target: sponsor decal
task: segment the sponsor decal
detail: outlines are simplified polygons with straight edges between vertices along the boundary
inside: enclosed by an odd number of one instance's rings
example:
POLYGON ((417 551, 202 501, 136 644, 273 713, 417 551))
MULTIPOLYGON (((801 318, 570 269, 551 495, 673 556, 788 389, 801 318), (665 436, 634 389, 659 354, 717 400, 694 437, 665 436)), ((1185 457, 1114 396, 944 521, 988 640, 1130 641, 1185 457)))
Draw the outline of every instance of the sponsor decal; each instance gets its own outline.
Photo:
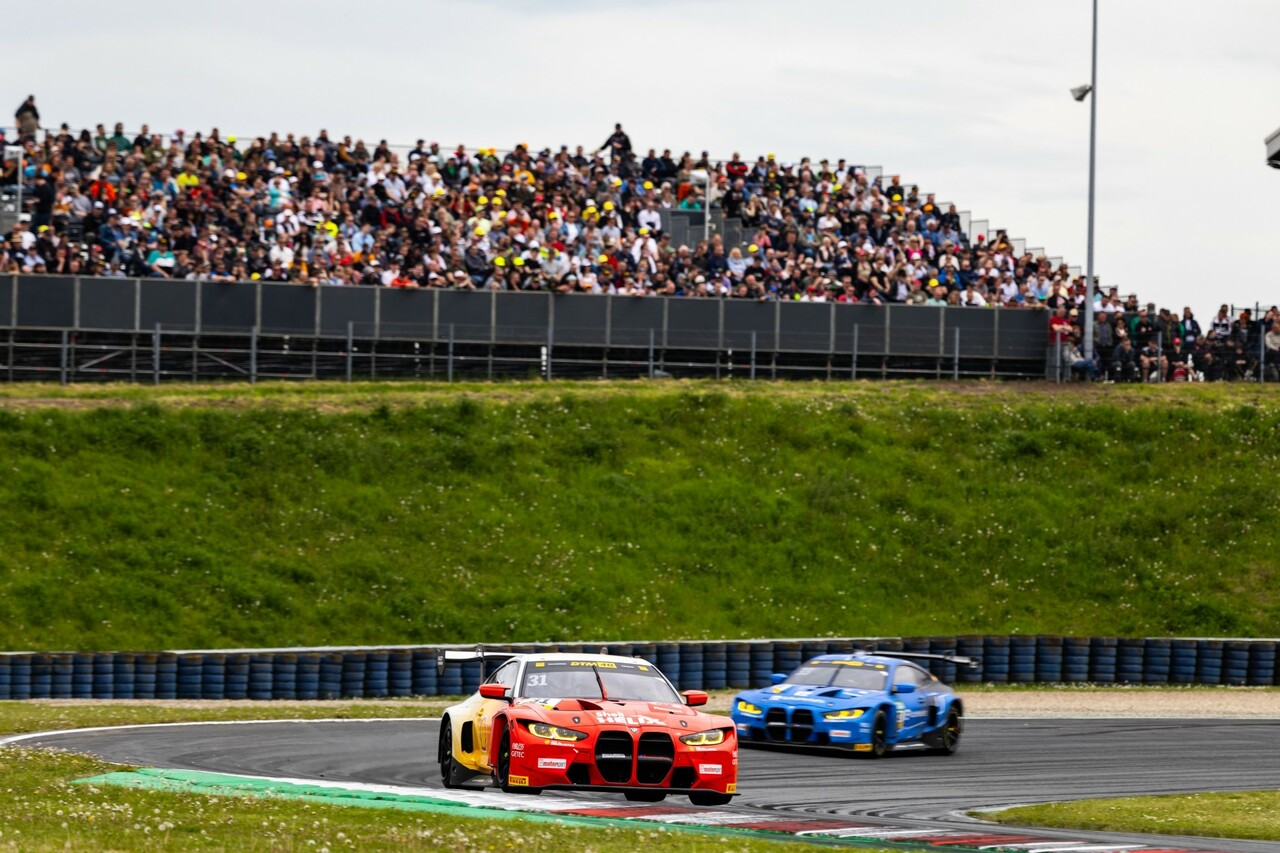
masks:
POLYGON ((580 661, 574 661, 569 664, 572 667, 576 667, 581 666, 588 667, 592 666, 600 668, 611 668, 615 669, 619 667, 616 663, 608 662, 580 661))
POLYGON ((840 730, 834 729, 830 731, 830 737, 844 737, 846 738, 851 736, 852 732, 848 730, 840 730))
POLYGON ((513 756, 522 756, 524 752, 524 744, 520 742, 516 742, 509 745, 513 756))
POLYGON ((543 769, 564 770, 567 766, 567 759, 563 758, 539 758, 537 762, 537 767, 543 769))
POLYGON ((860 743, 854 745, 854 750, 858 752, 871 751, 871 744, 864 744, 860 743))
POLYGON ((535 663, 535 667, 543 667, 545 666, 545 662, 539 661, 535 663))
POLYGON ((698 764, 698 771, 700 775, 722 775, 722 765, 718 764, 698 764))
POLYGON ((731 794, 736 794, 736 783, 731 783, 726 785, 726 793, 731 794))
POLYGON ((508 780, 508 784, 513 787, 518 786, 529 786, 529 780, 527 776, 523 776, 509 775, 508 780))
POLYGON ((594 713, 597 723, 621 725, 630 727, 649 726, 664 726, 665 722, 659 719, 643 715, 632 716, 621 712, 603 711, 594 713))
POLYGON ((631 755, 623 753, 602 753, 597 756, 598 759, 607 760, 618 760, 629 759, 631 755))

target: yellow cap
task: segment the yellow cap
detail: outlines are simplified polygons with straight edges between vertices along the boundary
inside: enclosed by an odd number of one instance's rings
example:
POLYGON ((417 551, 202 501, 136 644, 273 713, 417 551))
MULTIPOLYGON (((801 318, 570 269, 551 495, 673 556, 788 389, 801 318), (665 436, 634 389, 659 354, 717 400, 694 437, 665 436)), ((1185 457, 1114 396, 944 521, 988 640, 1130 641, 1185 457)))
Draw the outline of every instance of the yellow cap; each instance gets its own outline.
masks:
POLYGON ((646 227, 642 227, 639 229, 639 233, 641 236, 645 236, 649 234, 649 229, 646 227))
POLYGON ((502 199, 497 197, 492 199, 492 205, 496 207, 502 205, 502 199))
POLYGON ((893 201, 900 201, 902 197, 900 194, 895 193, 895 194, 891 197, 893 201))
POLYGON ((653 190, 654 186, 653 182, 646 180, 643 184, 643 188, 646 190, 653 190))
POLYGON ((507 195, 506 194, 505 190, 500 188, 496 191, 495 195, 500 197, 504 197, 507 195))
POLYGON ((489 201, 487 197, 482 194, 477 200, 478 205, 486 205, 489 201))
POLYGON ((758 252, 759 248, 758 245, 753 243, 749 245, 748 250, 751 254, 752 253, 758 252))
POLYGON ((250 275, 251 280, 259 280, 261 277, 260 273, 256 272, 254 272, 250 275))
POLYGON ((767 159, 771 161, 775 159, 775 157, 774 153, 768 153, 767 155, 767 159))
POLYGON ((524 259, 521 257, 515 257, 512 263, 516 266, 524 266, 524 259))
POLYGON ((605 201, 603 207, 604 210, 608 211, 614 209, 614 205, 612 201, 605 201))
POLYGON ((842 185, 840 184, 836 184, 832 187, 834 192, 838 192, 842 189, 842 185))
POLYGON ((236 142, 237 138, 235 135, 230 135, 226 138, 228 143, 233 144, 236 142))
POLYGON ((548 219, 554 219, 559 218, 558 211, 553 210, 548 213, 548 219))
POLYGON ((939 285, 939 281, 935 278, 931 278, 929 282, 929 287, 935 287, 939 285))
POLYGON ((477 236, 482 236, 485 234, 485 230, 481 226, 476 226, 473 233, 477 236))
POLYGON ((506 265, 505 257, 499 256, 494 259, 494 265, 498 267, 502 267, 506 265))
POLYGON ((609 260, 609 256, 603 253, 598 256, 598 263, 607 263, 609 260))
POLYGON ((434 191, 434 196, 441 196, 445 195, 446 190, 442 187, 437 187, 434 191))
POLYGON ((547 248, 543 247, 539 247, 539 252, 540 256, 545 257, 549 256, 549 252, 547 248))
POLYGON ((325 223, 324 227, 326 231, 330 236, 335 236, 338 232, 338 227, 335 222, 330 221, 325 223))
POLYGON ((622 180, 616 176, 611 179, 611 184, 615 187, 622 185, 622 180))
POLYGON ((243 182, 243 181, 247 180, 247 176, 245 172, 241 171, 236 174, 236 179, 243 182))

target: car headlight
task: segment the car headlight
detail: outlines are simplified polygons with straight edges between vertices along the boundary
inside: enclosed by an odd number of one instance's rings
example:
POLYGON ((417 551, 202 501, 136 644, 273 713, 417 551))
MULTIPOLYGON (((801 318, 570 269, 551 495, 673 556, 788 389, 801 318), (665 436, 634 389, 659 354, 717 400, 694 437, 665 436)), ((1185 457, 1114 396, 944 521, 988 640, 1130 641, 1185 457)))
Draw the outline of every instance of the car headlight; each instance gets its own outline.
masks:
POLYGON ((855 719, 863 715, 865 709, 843 709, 843 710, 828 712, 823 714, 824 719, 829 720, 846 720, 855 719))
POLYGON ((696 746, 707 746, 719 744, 723 742, 725 738, 725 731, 718 729, 689 734, 681 736, 680 740, 687 745, 696 746))
POLYGON ((759 707, 743 700, 739 700, 736 705, 737 709, 740 713, 752 716, 760 716, 764 711, 759 707))
POLYGON ((579 741, 589 737, 586 733, 575 730, 538 722, 526 722, 526 726, 529 732, 536 737, 549 740, 568 741, 579 741))

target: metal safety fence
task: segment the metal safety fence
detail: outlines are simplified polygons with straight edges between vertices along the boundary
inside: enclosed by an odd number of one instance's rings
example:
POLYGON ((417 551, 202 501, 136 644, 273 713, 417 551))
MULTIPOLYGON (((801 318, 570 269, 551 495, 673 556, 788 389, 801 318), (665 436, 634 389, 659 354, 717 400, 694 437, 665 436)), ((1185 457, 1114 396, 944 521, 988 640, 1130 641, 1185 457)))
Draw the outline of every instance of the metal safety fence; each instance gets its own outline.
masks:
POLYGON ((1129 638, 1032 635, 974 635, 897 638, 786 639, 735 641, 544 643, 485 646, 486 660, 445 660, 444 650, 474 647, 440 646, 160 652, 0 653, 0 700, 58 698, 134 699, 317 699, 463 695, 477 689, 486 666, 516 653, 561 652, 597 652, 642 657, 656 664, 679 688, 708 690, 767 686, 774 672, 789 673, 814 655, 847 652, 857 648, 937 654, 956 653, 977 658, 978 666, 972 669, 941 660, 922 661, 944 682, 962 684, 1226 685, 1235 686, 1276 686, 1277 641, 1274 639, 1129 638))
POLYGON ((339 378, 545 378, 659 376, 771 378, 972 377, 1044 377, 1047 319, 1044 312, 898 305, 879 306, 710 299, 648 298, 564 294, 312 287, 281 284, 15 276, 0 278, 0 379, 63 382, 339 378))

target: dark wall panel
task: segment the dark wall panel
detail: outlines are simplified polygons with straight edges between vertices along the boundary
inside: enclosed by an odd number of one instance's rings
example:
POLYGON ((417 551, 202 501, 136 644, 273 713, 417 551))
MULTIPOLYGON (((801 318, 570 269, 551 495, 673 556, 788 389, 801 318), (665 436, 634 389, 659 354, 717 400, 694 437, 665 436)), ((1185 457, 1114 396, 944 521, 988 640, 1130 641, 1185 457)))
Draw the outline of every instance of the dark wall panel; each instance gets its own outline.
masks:
POLYGON ((421 289, 409 290, 398 288, 387 288, 379 292, 380 308, 380 325, 379 334, 381 338, 397 338, 418 339, 429 338, 433 332, 434 304, 435 291, 421 289))
POLYGON ((889 331, 891 352, 895 354, 920 355, 938 355, 944 352, 941 342, 940 323, 942 308, 938 307, 905 305, 884 306, 889 312, 889 331))
POLYGON ((996 342, 999 357, 1014 358, 1043 358, 1048 344, 1048 326, 1049 312, 1044 310, 1001 310, 995 320, 998 333, 996 342))
POLYGON ((831 345, 831 315, 834 305, 830 303, 793 303, 784 304, 781 308, 779 348, 783 350, 809 352, 829 352, 831 345))
POLYGON ((609 299, 590 295, 561 294, 552 296, 555 327, 555 343, 569 345, 605 345, 607 328, 609 299))
POLYGON ((29 327, 70 327, 74 325, 75 278, 56 276, 20 276, 17 283, 19 291, 17 325, 29 327))
POLYGON ((663 310, 666 299, 652 298, 620 297, 606 297, 610 302, 612 337, 612 346, 647 347, 651 339, 650 332, 653 331, 653 338, 656 346, 662 346, 663 338, 663 310))
POLYGON ((955 350, 956 335, 959 331, 959 350, 961 358, 985 358, 994 356, 993 328, 996 319, 1002 312, 990 309, 974 308, 962 308, 947 311, 946 318, 945 347, 948 355, 954 354, 955 350))
POLYGON ((678 299, 671 301, 668 310, 668 331, 666 343, 670 348, 713 349, 720 347, 719 331, 721 300, 701 299, 678 299))
POLYGON ((732 349, 749 349, 752 344, 752 333, 755 332, 755 346, 758 351, 773 349, 777 338, 775 325, 780 307, 778 302, 766 302, 730 300, 724 304, 724 347, 732 349))
POLYGON ((493 296, 492 292, 468 291, 440 291, 439 296, 439 305, 438 332, 441 339, 447 339, 452 324, 454 340, 461 342, 486 342, 490 341, 493 296))
POLYGON ((375 328, 375 289, 371 287, 360 287, 325 287, 320 290, 319 295, 321 302, 321 333, 328 335, 345 336, 348 331, 348 322, 354 323, 354 331, 357 336, 368 337, 372 336, 375 328))
POLYGON ((884 306, 838 303, 835 306, 835 321, 836 351, 842 353, 850 353, 854 345, 854 328, 857 327, 857 350, 860 355, 884 352, 885 332, 885 320, 889 316, 884 306))
POLYGON ((549 321, 550 297, 544 293, 513 293, 501 295, 496 304, 497 340, 501 342, 514 342, 545 343, 547 339, 549 321))
POLYGON ((152 330, 158 323, 164 328, 172 330, 195 331, 197 288, 196 282, 184 281, 141 280, 140 324, 143 331, 152 330))
POLYGON ((131 279, 83 278, 80 282, 80 327, 84 329, 119 330, 134 330, 136 318, 135 309, 136 281, 131 279))
POLYGON ((13 323, 12 301, 15 284, 15 279, 11 276, 0 277, 0 325, 7 326, 13 323))
POLYGON ((244 283, 205 282, 199 286, 201 312, 200 325, 202 332, 248 332, 257 324, 256 312, 257 286, 244 283))
POLYGON ((261 308, 260 327, 262 331, 307 334, 313 333, 316 327, 316 303, 319 298, 319 288, 277 284, 261 284, 261 308))

